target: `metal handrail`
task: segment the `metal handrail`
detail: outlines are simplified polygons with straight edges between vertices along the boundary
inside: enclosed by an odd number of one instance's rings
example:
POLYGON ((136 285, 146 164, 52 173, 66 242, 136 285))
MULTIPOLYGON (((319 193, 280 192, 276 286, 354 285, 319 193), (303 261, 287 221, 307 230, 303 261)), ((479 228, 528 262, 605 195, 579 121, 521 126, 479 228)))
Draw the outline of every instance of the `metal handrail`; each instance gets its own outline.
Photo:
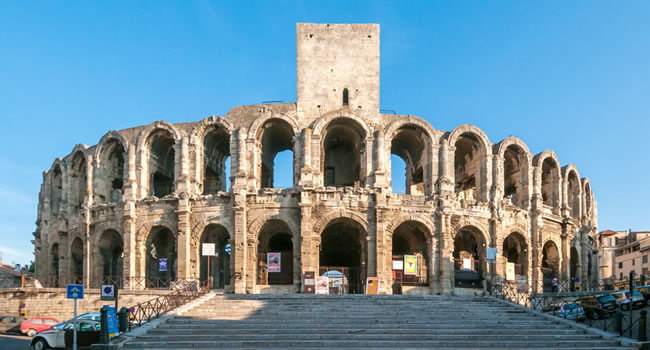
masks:
POLYGON ((133 328, 141 326, 144 323, 159 317, 163 314, 207 293, 209 289, 208 281, 195 281, 175 286, 173 292, 147 301, 136 305, 130 308, 130 327, 133 328))

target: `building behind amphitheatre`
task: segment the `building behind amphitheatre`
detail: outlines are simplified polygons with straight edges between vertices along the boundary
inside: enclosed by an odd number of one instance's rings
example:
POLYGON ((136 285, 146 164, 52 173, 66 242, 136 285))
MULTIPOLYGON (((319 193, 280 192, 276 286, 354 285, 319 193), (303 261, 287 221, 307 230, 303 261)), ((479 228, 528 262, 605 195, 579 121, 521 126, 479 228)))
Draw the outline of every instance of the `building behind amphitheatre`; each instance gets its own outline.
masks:
POLYGON ((514 267, 516 280, 550 284, 552 277, 573 284, 598 281, 597 209, 590 183, 573 164, 563 165, 551 149, 533 155, 523 141, 514 136, 493 143, 479 127, 466 123, 450 131, 437 130, 425 120, 412 115, 380 114, 379 87, 380 77, 379 24, 298 24, 297 28, 297 102, 260 104, 234 107, 224 116, 211 116, 198 121, 173 124, 162 121, 105 134, 95 146, 76 145, 68 156, 57 158, 43 175, 34 242, 37 274, 44 285, 55 286, 75 281, 94 288, 102 282, 116 281, 124 288, 157 288, 177 280, 208 279, 208 261, 201 251, 203 243, 215 243, 216 253, 209 261, 213 287, 236 293, 299 293, 304 291, 304 271, 331 277, 330 292, 362 293, 367 276, 380 278, 380 293, 453 294, 460 287, 480 287, 483 280, 506 279, 506 267, 514 267), (286 150, 293 153, 292 188, 274 188, 275 155, 286 150), (406 179, 404 195, 392 191, 391 154, 404 160, 406 179), (495 265, 487 263, 487 248, 498 248, 495 265), (268 253, 280 253, 278 264, 267 261, 268 253))

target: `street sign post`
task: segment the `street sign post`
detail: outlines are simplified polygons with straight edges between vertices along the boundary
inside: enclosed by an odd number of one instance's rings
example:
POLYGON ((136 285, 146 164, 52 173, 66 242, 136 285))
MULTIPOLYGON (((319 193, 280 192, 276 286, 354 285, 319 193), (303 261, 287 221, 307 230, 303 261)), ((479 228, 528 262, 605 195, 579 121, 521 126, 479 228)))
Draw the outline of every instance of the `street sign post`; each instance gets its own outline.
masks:
POLYGON ((84 299, 84 286, 75 284, 68 284, 66 287, 67 295, 67 299, 74 299, 74 314, 73 323, 74 327, 73 334, 73 350, 77 350, 77 299, 84 299))

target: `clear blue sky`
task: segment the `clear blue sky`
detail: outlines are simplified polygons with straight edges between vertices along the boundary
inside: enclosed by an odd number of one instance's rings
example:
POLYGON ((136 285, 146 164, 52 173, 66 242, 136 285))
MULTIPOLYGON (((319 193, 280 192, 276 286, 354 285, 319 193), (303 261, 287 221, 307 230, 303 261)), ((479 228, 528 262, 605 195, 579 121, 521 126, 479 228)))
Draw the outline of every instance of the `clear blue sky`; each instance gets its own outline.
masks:
POLYGON ((381 27, 381 108, 426 118, 436 129, 451 130, 459 124, 474 123, 483 129, 493 143, 511 135, 522 138, 533 153, 553 148, 562 164, 575 163, 581 176, 589 176, 599 207, 599 229, 650 230, 650 136, 650 1, 451 1, 445 2, 265 1, 227 4, 203 1, 0 1, 0 148, 0 249, 6 262, 27 263, 32 257, 32 240, 42 170, 48 170, 56 157, 66 156, 77 142, 94 146, 105 132, 140 125, 161 119, 171 122, 196 121, 210 115, 223 115, 234 106, 270 100, 296 101, 295 22, 342 23, 379 23, 381 27))

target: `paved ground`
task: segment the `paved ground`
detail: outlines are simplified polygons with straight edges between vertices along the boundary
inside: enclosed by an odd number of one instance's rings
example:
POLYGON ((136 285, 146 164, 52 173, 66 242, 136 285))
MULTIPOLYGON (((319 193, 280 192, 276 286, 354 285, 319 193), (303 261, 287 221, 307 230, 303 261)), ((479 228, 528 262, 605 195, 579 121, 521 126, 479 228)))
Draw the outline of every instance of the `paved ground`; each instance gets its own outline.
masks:
POLYGON ((29 345, 31 338, 26 336, 0 334, 0 349, 5 350, 23 350, 30 349, 29 345))

